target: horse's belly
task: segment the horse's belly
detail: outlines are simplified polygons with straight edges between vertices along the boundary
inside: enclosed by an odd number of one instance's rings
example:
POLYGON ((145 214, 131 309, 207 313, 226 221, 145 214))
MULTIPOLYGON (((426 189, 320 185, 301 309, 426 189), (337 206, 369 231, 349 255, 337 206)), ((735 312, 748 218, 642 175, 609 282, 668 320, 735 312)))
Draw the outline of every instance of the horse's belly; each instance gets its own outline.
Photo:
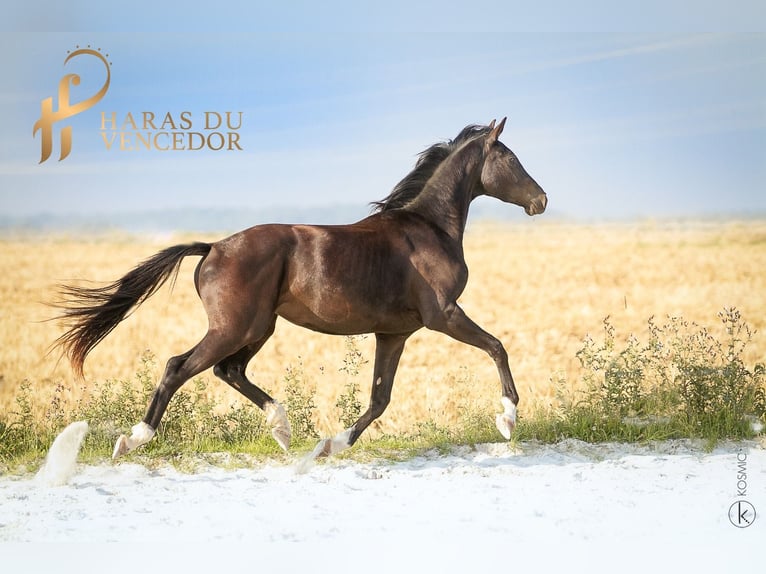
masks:
POLYGON ((352 335, 375 332, 394 333, 413 331, 423 326, 417 311, 407 310, 373 309, 359 306, 353 307, 348 303, 341 300, 335 301, 325 300, 324 304, 308 305, 296 300, 281 302, 276 309, 277 314, 292 323, 316 331, 329 334, 344 335, 352 335))

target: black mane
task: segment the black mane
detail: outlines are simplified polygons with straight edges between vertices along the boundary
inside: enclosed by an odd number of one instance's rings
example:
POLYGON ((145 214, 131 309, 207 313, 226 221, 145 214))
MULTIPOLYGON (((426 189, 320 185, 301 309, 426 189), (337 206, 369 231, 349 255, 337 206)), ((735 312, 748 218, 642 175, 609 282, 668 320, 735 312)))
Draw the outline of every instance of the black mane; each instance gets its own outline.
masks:
POLYGON ((398 183, 387 197, 379 201, 371 203, 374 212, 380 212, 402 208, 409 204, 412 200, 418 196, 439 165, 453 152, 468 141, 487 134, 490 130, 489 126, 468 125, 452 140, 436 143, 420 153, 414 169, 398 183))

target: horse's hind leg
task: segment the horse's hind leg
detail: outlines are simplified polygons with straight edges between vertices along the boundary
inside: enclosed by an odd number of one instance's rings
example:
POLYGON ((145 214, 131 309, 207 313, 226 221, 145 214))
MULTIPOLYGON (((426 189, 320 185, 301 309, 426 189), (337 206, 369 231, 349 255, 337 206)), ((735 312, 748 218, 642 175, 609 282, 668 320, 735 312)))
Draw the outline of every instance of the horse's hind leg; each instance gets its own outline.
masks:
POLYGON ((250 381, 247 377, 245 371, 248 363, 252 358, 264 345, 274 331, 276 316, 269 329, 261 339, 244 347, 235 353, 227 357, 215 365, 214 370, 215 375, 253 402, 265 412, 268 424, 272 427, 271 433, 281 448, 287 451, 290 445, 291 433, 290 425, 283 407, 269 395, 250 381))
POLYGON ((376 334, 376 349, 373 380, 370 403, 368 408, 352 426, 333 438, 324 439, 319 442, 312 453, 304 460, 301 470, 307 469, 311 461, 315 458, 333 455, 353 445, 372 422, 382 415, 389 403, 395 375, 406 341, 412 333, 401 334, 376 334))
POLYGON ((173 395, 187 380, 212 366, 232 352, 238 345, 229 339, 209 331, 201 341, 195 347, 183 354, 170 359, 167 364, 161 380, 153 396, 143 420, 132 428, 132 436, 121 435, 116 442, 113 453, 114 459, 148 442, 154 435, 173 395))

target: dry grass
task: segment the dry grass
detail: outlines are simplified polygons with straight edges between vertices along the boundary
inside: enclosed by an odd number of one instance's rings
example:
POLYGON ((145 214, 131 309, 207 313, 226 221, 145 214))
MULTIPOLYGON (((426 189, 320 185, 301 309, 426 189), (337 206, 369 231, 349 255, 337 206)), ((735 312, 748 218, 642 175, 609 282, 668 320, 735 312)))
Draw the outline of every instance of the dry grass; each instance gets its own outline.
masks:
MULTIPOLYGON (((766 359, 766 222, 596 225, 551 224, 538 220, 508 226, 478 224, 469 228, 464 247, 472 277, 460 303, 475 321, 504 341, 524 404, 549 401, 555 390, 551 379, 579 380, 579 365, 575 357, 586 333, 600 333, 603 318, 609 314, 623 339, 631 332, 644 333, 649 316, 682 315, 687 319, 718 329, 717 313, 724 307, 738 307, 746 321, 758 331, 744 358, 749 363, 766 359)), ((88 384, 74 380, 68 364, 45 352, 62 330, 56 322, 44 322, 56 312, 42 303, 53 299, 56 282, 111 281, 125 273, 134 264, 181 238, 143 239, 113 237, 84 239, 34 238, 0 240, 0 390, 0 409, 10 410, 20 382, 28 378, 43 404, 56 384, 63 383, 66 399, 74 401, 97 381, 133 378, 145 350, 150 348, 160 362, 193 346, 205 332, 206 319, 190 279, 198 258, 185 261, 173 293, 166 286, 128 319, 91 353, 85 367, 88 384)), ((378 431, 397 432, 428 418, 449 424, 460 416, 460 406, 496 404, 500 389, 494 365, 481 351, 459 344, 440 334, 423 330, 410 339, 402 359, 391 405, 378 426, 378 431)), ((345 339, 316 334, 281 321, 274 336, 249 366, 250 378, 281 398, 286 367, 302 365, 306 378, 317 386, 318 426, 325 434, 340 429, 333 407, 347 377, 339 371, 345 354, 345 339)), ((366 394, 371 377, 374 337, 369 336, 358 343, 369 362, 362 368, 362 392, 366 394)), ((211 388, 227 403, 237 400, 238 394, 206 373, 211 388)))

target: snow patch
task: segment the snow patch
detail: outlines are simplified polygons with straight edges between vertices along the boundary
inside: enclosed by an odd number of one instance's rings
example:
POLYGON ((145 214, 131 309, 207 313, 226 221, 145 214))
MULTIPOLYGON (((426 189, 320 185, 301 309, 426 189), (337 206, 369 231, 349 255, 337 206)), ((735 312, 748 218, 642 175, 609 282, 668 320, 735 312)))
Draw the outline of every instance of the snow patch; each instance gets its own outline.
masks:
POLYGON ((88 421, 79 421, 70 424, 57 436, 50 448, 43 465, 36 475, 36 480, 39 485, 48 486, 60 486, 66 484, 76 472, 76 460, 83 440, 88 430, 88 421))
MULTIPOLYGON (((371 572, 411 571, 478 572, 498 567, 498 550, 514 545, 513 570, 540 569, 557 572, 579 570, 570 550, 580 549, 580 561, 590 571, 729 571, 733 556, 756 556, 763 546, 762 514, 749 529, 734 528, 726 514, 736 496, 738 454, 747 453, 748 499, 760 513, 766 506, 766 441, 760 440, 720 444, 710 453, 703 443, 685 440, 643 444, 590 444, 571 439, 554 445, 525 442, 462 447, 445 456, 436 452, 402 462, 360 462, 330 458, 307 474, 295 474, 292 464, 253 461, 252 468, 233 470, 208 466, 191 475, 167 466, 149 469, 133 463, 81 465, 66 484, 55 489, 41 488, 25 477, 0 475, 0 544, 3 548, 3 567, 10 572, 31 570, 29 561, 49 553, 32 553, 22 544, 16 560, 5 551, 16 542, 60 543, 57 548, 73 548, 78 569, 110 561, 84 557, 76 543, 124 543, 126 548, 155 543, 160 555, 170 547, 174 570, 185 556, 190 571, 201 571, 192 549, 209 549, 216 561, 232 554, 219 548, 222 542, 243 553, 239 571, 251 566, 254 549, 260 562, 288 571, 308 571, 338 559, 340 548, 345 565, 360 564, 376 556, 371 572), (648 548, 650 562, 630 558, 648 548), (380 553, 380 547, 397 551, 380 553)), ((122 552, 117 565, 127 572, 145 566, 146 552, 122 552)))

